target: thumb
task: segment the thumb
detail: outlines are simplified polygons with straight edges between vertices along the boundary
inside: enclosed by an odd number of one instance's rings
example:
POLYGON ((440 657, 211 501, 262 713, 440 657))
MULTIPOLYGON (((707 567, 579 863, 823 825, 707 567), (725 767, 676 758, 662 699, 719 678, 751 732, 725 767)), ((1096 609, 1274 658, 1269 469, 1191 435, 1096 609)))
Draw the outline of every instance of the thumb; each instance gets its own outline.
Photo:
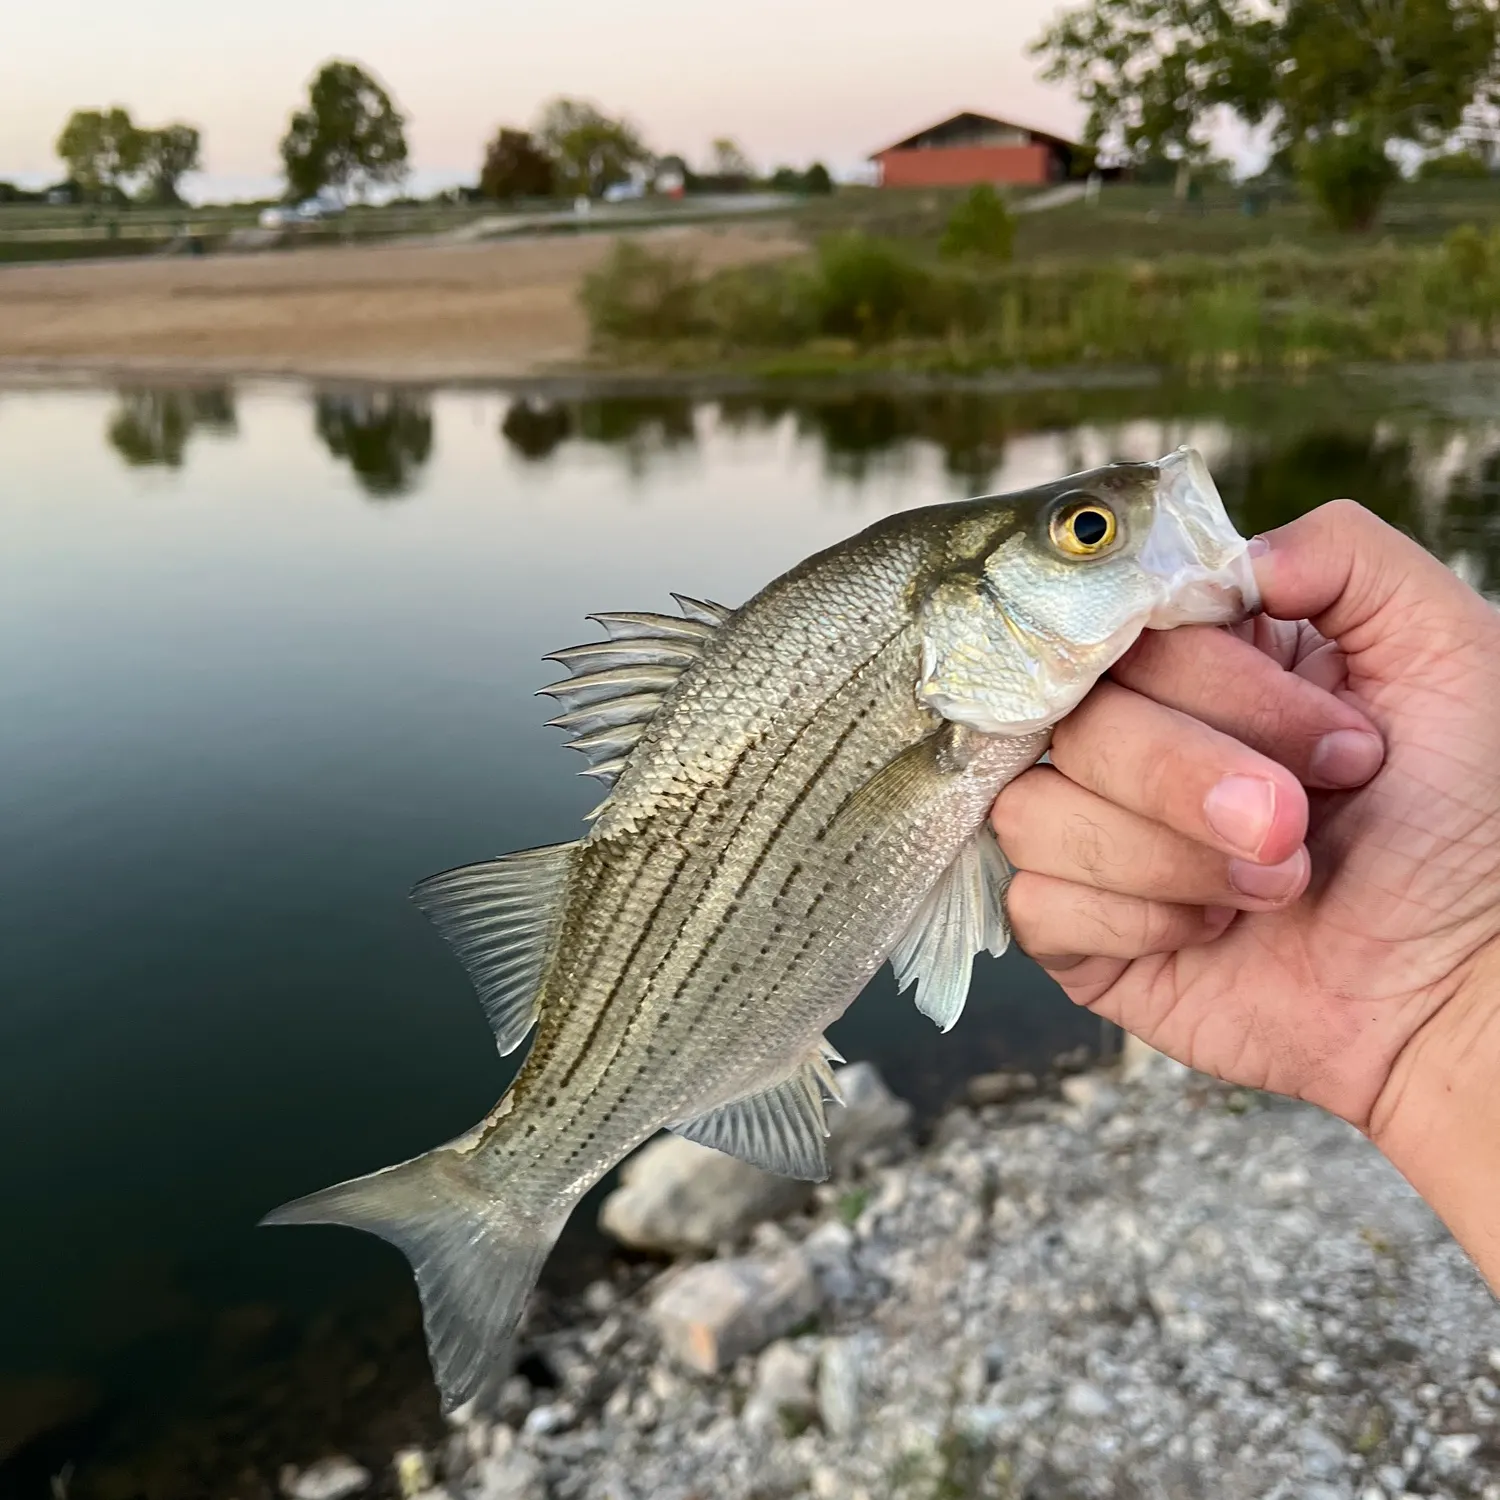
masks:
POLYGON ((1350 659, 1392 646, 1401 651, 1420 641, 1422 655, 1440 642, 1488 637, 1495 627, 1494 612, 1484 599, 1417 543, 1351 500, 1336 500, 1254 540, 1251 550, 1265 614, 1284 620, 1308 619, 1323 636, 1337 642, 1350 659))

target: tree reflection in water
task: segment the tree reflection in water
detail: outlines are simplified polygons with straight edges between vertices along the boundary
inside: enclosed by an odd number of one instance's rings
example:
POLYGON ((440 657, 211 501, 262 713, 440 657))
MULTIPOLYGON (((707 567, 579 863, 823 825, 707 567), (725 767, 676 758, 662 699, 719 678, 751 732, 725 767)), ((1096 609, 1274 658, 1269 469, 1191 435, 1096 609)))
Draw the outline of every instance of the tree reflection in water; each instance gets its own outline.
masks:
POLYGON ((235 436, 237 425, 232 393, 226 386, 176 389, 122 389, 107 427, 107 440, 127 465, 134 467, 152 466, 181 467, 189 437, 198 429, 220 437, 235 436))
POLYGON ((373 392, 319 392, 315 397, 315 430, 333 457, 347 461, 363 490, 373 498, 384 500, 402 497, 415 487, 421 470, 432 454, 433 424, 428 398, 398 391, 373 392))
POLYGON ((506 411, 501 423, 501 432, 509 444, 524 459, 532 462, 547 459, 572 433, 573 421, 567 405, 556 402, 522 397, 512 402, 506 411))

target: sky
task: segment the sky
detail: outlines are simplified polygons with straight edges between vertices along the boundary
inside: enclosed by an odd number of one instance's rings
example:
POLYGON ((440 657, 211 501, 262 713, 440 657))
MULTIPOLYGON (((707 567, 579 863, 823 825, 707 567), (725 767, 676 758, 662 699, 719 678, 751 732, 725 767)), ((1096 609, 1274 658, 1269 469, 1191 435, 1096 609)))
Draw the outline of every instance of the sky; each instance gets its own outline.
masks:
POLYGON ((0 0, 0 178, 43 183, 61 175, 52 145, 71 110, 122 104, 144 126, 183 120, 203 130, 206 177, 194 194, 270 192, 277 182, 277 143, 316 68, 331 55, 359 60, 380 78, 406 114, 415 188, 423 190, 476 178, 484 141, 501 125, 526 126, 551 96, 583 97, 634 121, 653 148, 704 162, 713 138, 731 136, 762 167, 821 159, 845 173, 886 144, 960 109, 973 109, 1070 135, 1083 114, 1065 90, 1040 83, 1025 45, 1060 7, 1055 0, 766 0, 732 7, 713 0, 278 0, 209 5, 200 0, 47 0, 0 0))

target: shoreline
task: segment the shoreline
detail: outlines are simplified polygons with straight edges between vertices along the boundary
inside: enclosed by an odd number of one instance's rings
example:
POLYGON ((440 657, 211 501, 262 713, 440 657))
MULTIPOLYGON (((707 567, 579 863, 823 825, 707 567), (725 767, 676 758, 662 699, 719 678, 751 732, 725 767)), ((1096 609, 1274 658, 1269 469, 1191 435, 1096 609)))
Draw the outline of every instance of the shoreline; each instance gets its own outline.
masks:
POLYGON ((1500 1309, 1467 1260, 1411 1189, 1353 1128, 1308 1106, 1227 1087, 1134 1047, 1122 1066, 1067 1076, 1052 1084, 992 1074, 990 1102, 950 1111, 926 1145, 880 1149, 813 1191, 811 1205, 658 1272, 596 1283, 527 1339, 529 1375, 508 1379, 487 1411, 460 1412, 445 1443, 371 1460, 332 1455, 280 1479, 290 1496, 343 1471, 353 1494, 392 1491, 431 1500, 692 1500, 922 1500, 1213 1496, 1217 1500, 1389 1500, 1409 1495, 1500 1500, 1500 1309), (727 1277, 739 1290, 725 1303, 713 1299, 727 1277))

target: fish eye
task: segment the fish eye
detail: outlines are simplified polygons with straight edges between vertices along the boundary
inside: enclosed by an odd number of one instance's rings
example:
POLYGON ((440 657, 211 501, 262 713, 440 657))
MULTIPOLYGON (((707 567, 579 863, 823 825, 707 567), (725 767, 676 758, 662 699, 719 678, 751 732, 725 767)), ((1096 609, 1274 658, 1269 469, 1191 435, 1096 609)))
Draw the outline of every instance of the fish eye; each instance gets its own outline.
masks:
POLYGON ((1070 556, 1080 557, 1096 555, 1111 546, 1118 533, 1118 524, 1114 513, 1105 503, 1087 498, 1064 506, 1053 518, 1050 528, 1051 540, 1058 550, 1070 556))

